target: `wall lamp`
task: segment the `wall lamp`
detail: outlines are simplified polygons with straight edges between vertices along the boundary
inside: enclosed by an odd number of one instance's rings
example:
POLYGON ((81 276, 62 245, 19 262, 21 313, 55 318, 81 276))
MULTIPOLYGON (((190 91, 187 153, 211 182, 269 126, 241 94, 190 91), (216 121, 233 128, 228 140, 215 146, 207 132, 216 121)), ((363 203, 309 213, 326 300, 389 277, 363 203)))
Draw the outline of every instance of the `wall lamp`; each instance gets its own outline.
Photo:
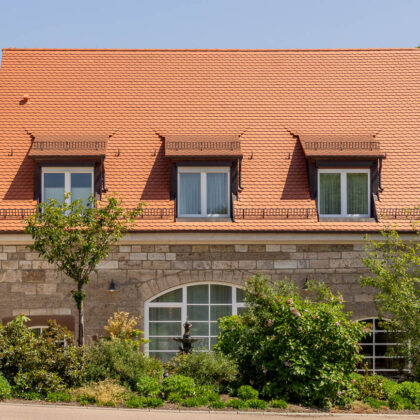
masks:
POLYGON ((116 287, 114 280, 110 280, 112 281, 109 283, 108 291, 111 292, 115 292, 117 290, 116 287))

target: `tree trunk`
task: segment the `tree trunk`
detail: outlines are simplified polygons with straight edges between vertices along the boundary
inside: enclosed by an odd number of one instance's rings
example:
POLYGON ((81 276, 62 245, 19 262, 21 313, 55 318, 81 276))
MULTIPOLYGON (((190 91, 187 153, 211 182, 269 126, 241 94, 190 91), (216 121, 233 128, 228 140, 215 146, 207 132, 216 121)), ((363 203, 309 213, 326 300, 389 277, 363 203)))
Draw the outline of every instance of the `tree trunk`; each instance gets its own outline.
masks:
POLYGON ((84 345, 84 294, 82 289, 83 285, 81 281, 79 281, 78 284, 78 288, 79 300, 78 304, 77 304, 79 317, 78 322, 78 344, 80 347, 84 345))
POLYGON ((79 315, 78 332, 78 344, 80 347, 84 345, 84 305, 83 301, 82 301, 78 310, 79 315))

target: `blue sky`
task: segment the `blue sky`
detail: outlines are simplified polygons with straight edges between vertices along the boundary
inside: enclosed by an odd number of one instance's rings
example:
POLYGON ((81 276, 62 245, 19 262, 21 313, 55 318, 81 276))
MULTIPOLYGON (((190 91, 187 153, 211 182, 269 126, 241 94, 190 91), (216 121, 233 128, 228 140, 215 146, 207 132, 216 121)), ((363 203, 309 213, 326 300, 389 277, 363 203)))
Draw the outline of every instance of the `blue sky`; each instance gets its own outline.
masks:
POLYGON ((354 48, 377 47, 412 47, 420 45, 420 0, 111 0, 0 0, 0 47, 114 48, 354 48))

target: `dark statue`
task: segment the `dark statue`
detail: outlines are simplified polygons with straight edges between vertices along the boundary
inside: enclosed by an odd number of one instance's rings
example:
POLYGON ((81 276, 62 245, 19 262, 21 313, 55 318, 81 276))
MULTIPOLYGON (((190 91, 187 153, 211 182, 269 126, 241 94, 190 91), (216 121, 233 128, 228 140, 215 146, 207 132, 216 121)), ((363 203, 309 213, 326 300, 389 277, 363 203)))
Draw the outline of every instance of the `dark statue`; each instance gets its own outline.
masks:
POLYGON ((200 339, 194 339, 190 337, 190 333, 192 325, 192 324, 187 321, 183 325, 184 329, 184 333, 182 337, 183 338, 171 338, 175 341, 181 343, 181 345, 179 348, 181 353, 183 354, 187 354, 191 353, 192 349, 192 344, 196 342, 202 340, 200 339))

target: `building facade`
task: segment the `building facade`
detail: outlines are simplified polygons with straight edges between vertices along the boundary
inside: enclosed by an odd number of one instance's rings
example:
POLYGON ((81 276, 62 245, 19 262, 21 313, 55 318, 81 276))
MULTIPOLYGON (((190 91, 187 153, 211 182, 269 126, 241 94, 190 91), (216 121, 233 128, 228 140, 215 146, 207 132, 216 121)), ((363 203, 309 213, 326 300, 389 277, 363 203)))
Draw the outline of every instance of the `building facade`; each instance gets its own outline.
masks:
MULTIPOLYGON (((247 278, 261 272, 275 281, 287 277, 303 288, 309 279, 323 281, 342 294, 355 319, 374 319, 373 290, 359 288, 358 277, 367 273, 363 262, 365 237, 378 238, 381 230, 392 225, 406 239, 413 237, 413 225, 420 216, 415 208, 420 202, 419 136, 420 130, 420 49, 371 50, 267 51, 191 50, 33 50, 5 49, 0 72, 0 193, 0 320, 6 322, 21 312, 29 315, 32 327, 43 327, 50 317, 74 330, 76 311, 70 294, 75 284, 27 248, 32 239, 24 234, 24 218, 33 213, 38 202, 52 198, 63 199, 66 192, 84 200, 91 194, 104 201, 110 193, 118 193, 127 207, 133 207, 140 201, 147 204, 134 229, 115 247, 109 258, 101 263, 87 288, 86 331, 89 339, 103 335, 103 326, 115 310, 141 316, 146 337, 151 339, 148 352, 166 359, 177 350, 170 337, 179 336, 187 319, 193 323, 193 336, 200 337, 202 346, 210 348, 217 338, 217 318, 243 311, 243 287, 247 278)), ((381 372, 394 367, 386 356, 373 340, 365 345, 371 368, 381 372)))

